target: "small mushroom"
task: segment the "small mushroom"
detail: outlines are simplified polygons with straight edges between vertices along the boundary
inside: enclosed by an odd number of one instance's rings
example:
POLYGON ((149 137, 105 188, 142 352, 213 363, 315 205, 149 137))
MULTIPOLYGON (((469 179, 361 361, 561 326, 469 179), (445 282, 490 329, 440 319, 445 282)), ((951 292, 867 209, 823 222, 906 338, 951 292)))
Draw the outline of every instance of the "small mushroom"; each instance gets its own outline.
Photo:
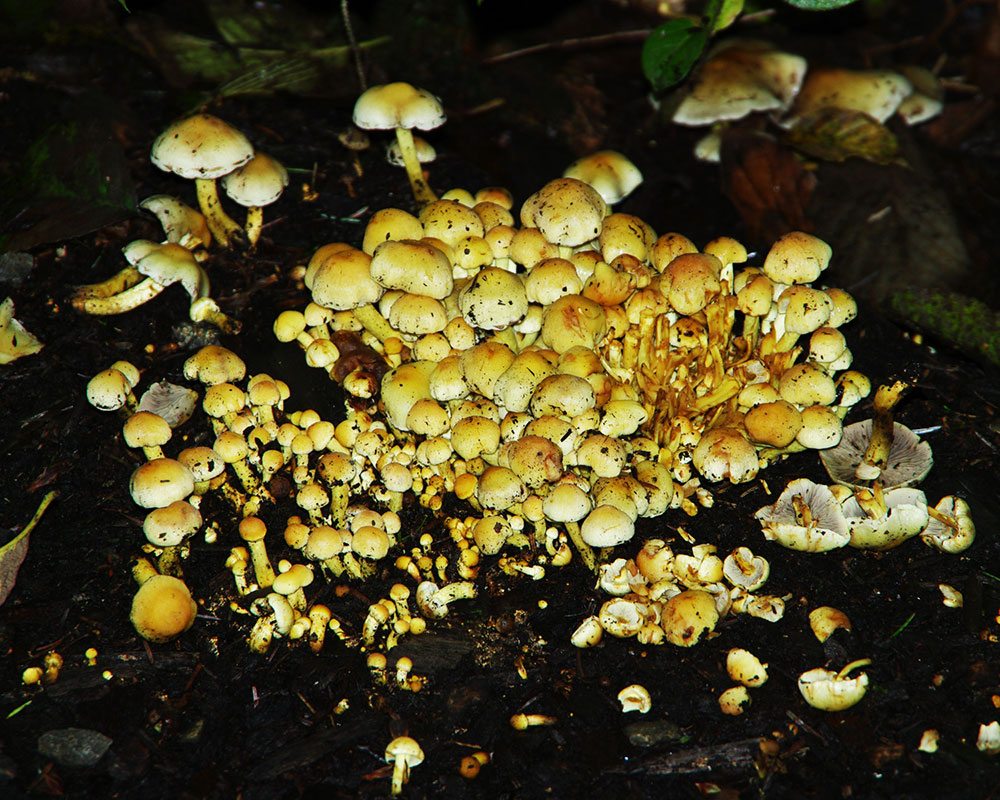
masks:
POLYGON ((394 130, 401 157, 405 166, 415 200, 421 205, 435 201, 436 196, 424 179, 413 139, 412 129, 428 130, 436 128, 445 122, 446 116, 439 99, 430 93, 403 81, 369 87, 358 99, 354 107, 353 120, 357 127, 366 130, 394 130))
POLYGON ((759 509, 755 514, 762 527, 765 538, 790 549, 808 552, 823 552, 845 546, 850 540, 847 521, 841 506, 828 487, 814 483, 806 477, 790 481, 774 504, 759 509))
POLYGON ((391 795, 396 796, 401 793, 404 785, 409 779, 409 773, 411 768, 423 763, 424 754, 418 742, 409 736, 401 736, 392 740, 386 748, 385 753, 385 760, 393 765, 393 770, 391 782, 391 795))
POLYGON ((801 694, 809 705, 820 710, 829 711, 842 711, 858 703, 865 695, 869 683, 868 674, 863 672, 852 678, 847 677, 852 671, 871 664, 871 659, 860 659, 850 663, 838 672, 822 668, 811 669, 801 674, 798 679, 798 686, 801 694))

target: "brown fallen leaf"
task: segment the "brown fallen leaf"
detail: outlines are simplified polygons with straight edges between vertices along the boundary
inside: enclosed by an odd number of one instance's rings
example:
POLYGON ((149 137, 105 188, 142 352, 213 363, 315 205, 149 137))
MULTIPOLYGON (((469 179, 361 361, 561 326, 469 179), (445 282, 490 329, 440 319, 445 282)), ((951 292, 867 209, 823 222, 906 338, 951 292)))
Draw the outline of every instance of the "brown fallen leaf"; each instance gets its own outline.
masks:
POLYGON ((814 227, 805 210, 816 185, 816 177, 806 170, 794 153, 763 132, 741 130, 737 128, 723 133, 720 154, 723 189, 740 214, 754 242, 771 242, 791 230, 812 231, 814 227))

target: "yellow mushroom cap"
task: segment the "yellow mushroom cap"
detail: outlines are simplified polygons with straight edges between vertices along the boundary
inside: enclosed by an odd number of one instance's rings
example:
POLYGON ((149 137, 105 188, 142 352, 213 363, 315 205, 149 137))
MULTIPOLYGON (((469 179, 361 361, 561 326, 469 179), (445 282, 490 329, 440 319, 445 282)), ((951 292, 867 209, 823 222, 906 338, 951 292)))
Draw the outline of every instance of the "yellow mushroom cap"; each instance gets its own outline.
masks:
POLYGON ((275 202, 282 194, 289 181, 287 170, 280 162, 265 153, 257 152, 250 161, 226 175, 221 182, 228 197, 240 205, 247 207, 256 206, 265 206, 275 202))
POLYGON ((194 491, 194 479, 189 469, 176 460, 168 458, 159 458, 147 462, 136 469, 130 478, 130 492, 134 502, 144 508, 160 508, 187 497, 194 491))
POLYGON ((177 578, 163 575, 155 575, 142 584, 133 599, 130 616, 131 622, 140 636, 153 643, 162 643, 174 638, 189 629, 193 623, 197 612, 197 606, 184 582, 177 578))
POLYGON ((585 182, 597 190, 608 205, 621 201, 640 185, 643 179, 641 171, 622 153, 612 150, 606 150, 593 153, 574 162, 563 172, 563 177, 574 178, 585 182))
POLYGON ((153 164, 162 170, 174 173, 188 179, 213 179, 221 177, 249 161, 253 156, 252 145, 241 132, 217 117, 206 114, 197 114, 172 124, 157 137, 152 146, 150 157, 153 164))
POLYGON ((356 101, 353 113, 353 122, 360 128, 368 130, 385 130, 399 127, 429 130, 440 126, 445 122, 446 116, 439 99, 429 92, 418 88, 406 82, 395 82, 370 87, 356 101))

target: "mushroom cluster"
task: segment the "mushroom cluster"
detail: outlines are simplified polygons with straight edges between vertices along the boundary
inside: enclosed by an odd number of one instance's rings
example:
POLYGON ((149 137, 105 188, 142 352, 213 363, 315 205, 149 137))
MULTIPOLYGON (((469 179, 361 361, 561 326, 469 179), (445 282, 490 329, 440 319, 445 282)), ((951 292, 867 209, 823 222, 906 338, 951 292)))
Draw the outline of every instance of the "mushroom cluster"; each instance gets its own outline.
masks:
POLYGON ((643 219, 611 212, 600 193, 583 180, 560 177, 533 194, 516 214, 509 193, 491 188, 472 193, 456 190, 422 207, 417 217, 397 207, 378 210, 367 225, 360 249, 344 243, 328 243, 317 250, 301 273, 313 300, 300 311, 285 311, 274 324, 279 340, 299 343, 308 364, 324 369, 351 394, 351 416, 380 425, 380 448, 351 456, 376 472, 363 488, 397 509, 406 492, 434 510, 448 492, 472 504, 478 516, 453 525, 469 545, 490 556, 508 545, 527 547, 536 563, 506 562, 514 570, 565 560, 561 546, 569 538, 591 570, 597 565, 593 549, 617 546, 632 538, 637 517, 653 517, 678 506, 691 515, 712 499, 700 481, 752 481, 760 468, 796 450, 829 448, 840 441, 842 416, 869 391, 869 380, 855 371, 840 326, 854 318, 857 308, 846 291, 813 287, 832 256, 828 245, 807 233, 790 233, 774 244, 760 267, 743 266, 749 257, 741 243, 723 236, 700 250, 680 233, 657 235, 643 219), (378 356, 374 364, 340 352, 345 336, 356 336, 378 356))
POLYGON ((912 430, 893 420, 893 409, 909 386, 904 380, 878 387, 873 405, 876 418, 848 425, 839 444, 821 453, 821 459, 835 485, 823 486, 803 477, 790 482, 773 504, 762 508, 756 513, 765 537, 790 549, 811 552, 824 552, 844 546, 876 550, 889 550, 918 535, 926 544, 944 552, 958 553, 973 545, 975 528, 967 502, 950 494, 931 507, 922 491, 912 487, 927 475, 932 465, 932 450, 912 430))
POLYGON ((720 132, 723 126, 754 113, 769 113, 783 129, 808 128, 819 125, 839 114, 860 115, 882 124, 895 114, 908 125, 919 124, 941 113, 943 91, 936 77, 928 70, 914 66, 904 66, 898 71, 876 69, 860 70, 826 67, 810 67, 802 57, 778 50, 767 42, 737 38, 722 42, 711 51, 672 112, 672 122, 691 127, 716 126, 695 146, 695 156, 704 161, 719 161, 720 132))
POLYGON ((598 586, 612 598, 604 602, 597 613, 583 620, 571 637, 571 643, 580 648, 598 645, 605 633, 618 638, 635 638, 642 644, 657 645, 667 643, 683 647, 693 646, 704 636, 712 633, 720 620, 732 613, 743 614, 773 622, 783 618, 786 598, 758 593, 769 577, 769 563, 746 547, 738 547, 723 558, 712 544, 693 544, 690 553, 677 553, 662 539, 649 539, 632 559, 619 558, 599 566, 598 586))
POLYGON ((125 313, 151 300, 173 284, 181 284, 191 299, 189 319, 213 325, 228 333, 239 332, 239 323, 225 315, 210 296, 209 278, 201 265, 213 240, 224 249, 239 241, 254 249, 259 241, 263 223, 263 207, 278 200, 288 183, 288 172, 276 159, 255 149, 241 132, 219 118, 206 114, 196 114, 173 123, 154 141, 149 158, 160 169, 195 181, 200 212, 171 195, 157 194, 144 199, 139 206, 157 216, 166 238, 162 243, 143 240, 132 241, 122 249, 128 265, 113 276, 101 282, 77 287, 70 299, 75 309, 89 314, 106 315, 125 313), (246 223, 242 227, 228 216, 222 206, 216 182, 219 178, 229 199, 247 208, 246 223))

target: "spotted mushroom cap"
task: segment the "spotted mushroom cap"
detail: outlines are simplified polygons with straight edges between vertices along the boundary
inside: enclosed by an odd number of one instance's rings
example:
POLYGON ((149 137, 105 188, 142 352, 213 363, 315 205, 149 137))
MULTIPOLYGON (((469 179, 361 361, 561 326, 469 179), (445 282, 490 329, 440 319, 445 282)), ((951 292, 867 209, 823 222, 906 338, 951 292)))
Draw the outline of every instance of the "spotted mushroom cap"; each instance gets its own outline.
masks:
POLYGON ((206 114, 197 114, 171 124, 153 143, 150 156, 153 164, 162 170, 175 173, 186 179, 213 179, 220 178, 246 163, 254 156, 252 145, 241 132, 217 117, 206 114))

